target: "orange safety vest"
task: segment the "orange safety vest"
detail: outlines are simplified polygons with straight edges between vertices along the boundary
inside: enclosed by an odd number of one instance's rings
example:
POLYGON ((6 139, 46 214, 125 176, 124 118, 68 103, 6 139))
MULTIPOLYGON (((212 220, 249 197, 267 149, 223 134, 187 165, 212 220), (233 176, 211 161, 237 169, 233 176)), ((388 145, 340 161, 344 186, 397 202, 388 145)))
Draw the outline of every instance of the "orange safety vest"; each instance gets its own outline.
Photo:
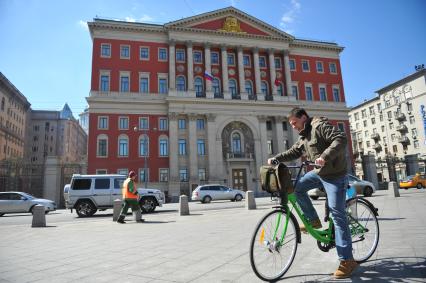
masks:
POLYGON ((136 188, 135 187, 132 179, 131 178, 127 178, 123 183, 122 192, 123 199, 137 199, 138 197, 136 192, 136 188), (135 191, 130 191, 130 183, 132 182, 133 190, 135 191))

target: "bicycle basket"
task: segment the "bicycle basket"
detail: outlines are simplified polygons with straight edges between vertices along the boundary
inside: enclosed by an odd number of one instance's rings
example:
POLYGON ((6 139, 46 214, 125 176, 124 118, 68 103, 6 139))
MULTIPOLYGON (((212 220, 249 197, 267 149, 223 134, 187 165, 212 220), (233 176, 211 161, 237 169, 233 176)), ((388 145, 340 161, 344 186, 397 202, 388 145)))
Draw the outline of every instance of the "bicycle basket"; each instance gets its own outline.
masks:
POLYGON ((291 173, 288 168, 288 167, 281 163, 275 166, 264 165, 266 166, 261 166, 260 171, 260 178, 262 190, 272 194, 278 193, 282 194, 283 193, 293 193, 294 189, 291 177, 291 173))

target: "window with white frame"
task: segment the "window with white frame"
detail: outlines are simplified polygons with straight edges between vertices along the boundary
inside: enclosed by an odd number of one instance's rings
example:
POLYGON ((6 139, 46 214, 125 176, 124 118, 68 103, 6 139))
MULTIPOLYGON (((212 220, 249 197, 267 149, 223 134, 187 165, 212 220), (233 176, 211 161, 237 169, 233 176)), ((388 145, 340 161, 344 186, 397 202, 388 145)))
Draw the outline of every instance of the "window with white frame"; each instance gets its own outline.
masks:
POLYGON ((277 92, 279 96, 284 96, 284 91, 283 84, 281 83, 279 83, 277 87, 277 92))
POLYGON ((246 93, 248 93, 250 95, 254 94, 253 93, 253 89, 252 82, 250 80, 246 80, 245 83, 245 89, 246 93))
POLYGON ((231 93, 231 97, 234 99, 238 98, 237 91, 237 84, 235 79, 230 79, 228 83, 229 87, 229 92, 231 93))
POLYGON ((196 97, 202 97, 204 96, 204 92, 203 79, 200 77, 196 77, 194 81, 194 88, 196 93, 196 97))
POLYGON ((231 53, 227 53, 227 61, 229 66, 235 66, 235 54, 231 53))
POLYGON ((176 87, 177 91, 184 91, 186 90, 186 86, 185 77, 183 76, 178 76, 176 79, 176 87))
POLYGON ((289 62, 290 69, 291 71, 295 71, 296 69, 296 64, 295 59, 290 59, 289 62))
POLYGON ((120 45, 120 58, 123 59, 130 59, 130 46, 128 45, 120 45))
POLYGON ((268 150, 268 154, 271 154, 269 155, 273 154, 273 142, 272 140, 268 140, 267 143, 268 150))
POLYGON ((147 74, 140 74, 139 85, 139 91, 142 93, 149 93, 149 75, 147 74))
POLYGON ((149 118, 147 117, 139 117, 139 129, 141 130, 145 130, 149 129, 149 118))
POLYGON ((168 130, 168 119, 166 118, 159 118, 159 130, 165 131, 163 130, 168 130))
POLYGON ((418 140, 414 140, 413 145, 415 149, 418 149, 419 147, 419 141, 418 140))
POLYGON ((168 139, 164 138, 160 138, 159 141, 159 154, 161 157, 168 156, 168 139))
POLYGON ((333 98, 335 102, 340 102, 340 91, 338 87, 336 86, 334 86, 333 89, 333 98))
POLYGON ((205 140, 203 139, 198 139, 197 142, 197 149, 198 155, 203 155, 207 154, 205 152, 205 140))
POLYGON ((166 94, 168 92, 167 79, 165 78, 159 78, 158 81, 158 92, 162 94, 166 94))
POLYGON ((346 132, 345 129, 345 124, 340 122, 338 122, 337 125, 338 129, 341 131, 345 133, 346 132))
POLYGON ((301 61, 302 63, 302 71, 305 72, 310 72, 310 70, 309 61, 307 60, 303 60, 301 61))
POLYGON ((107 174, 107 169, 96 169, 96 174, 98 175, 102 175, 107 174))
POLYGON ((120 74, 120 91, 123 92, 129 92, 130 88, 130 75, 127 73, 122 73, 124 74, 120 74))
POLYGON ((193 51, 193 62, 197 64, 201 64, 203 62, 202 57, 202 52, 198 50, 194 50, 196 51, 193 51))
POLYGON ((336 63, 332 62, 330 62, 329 65, 329 69, 331 74, 337 74, 337 70, 336 63))
POLYGON ((117 174, 124 175, 126 175, 127 177, 128 173, 128 169, 126 168, 119 168, 121 169, 117 169, 117 174))
POLYGON ((183 182, 187 182, 188 180, 188 171, 185 167, 184 169, 180 169, 179 171, 180 181, 183 182))
POLYGON ((305 86, 306 100, 311 101, 313 101, 313 96, 312 87, 311 85, 307 85, 305 86))
POLYGON ((264 56, 259 56, 259 67, 261 68, 265 68, 267 67, 266 62, 266 57, 264 56))
POLYGON ((327 97, 326 90, 325 86, 321 86, 319 87, 320 101, 327 101, 327 97))
POLYGON ((178 129, 186 129, 186 119, 178 119, 178 129))
POLYGON ((97 138, 97 157, 107 157, 108 155, 108 136, 106 135, 99 135, 97 138))
POLYGON ((98 119, 98 129, 108 129, 108 117, 104 116, 99 116, 98 119))
POLYGON ((176 52, 176 62, 185 62, 185 50, 183 49, 177 49, 176 52))
POLYGON ((211 52, 211 64, 216 65, 220 64, 219 63, 219 53, 217 52, 211 52))
POLYGON ((120 135, 118 139, 118 156, 121 157, 127 157, 128 155, 128 142, 129 144, 128 137, 125 135, 120 135))
POLYGON ((160 182, 168 182, 169 176, 169 169, 165 168, 160 168, 159 171, 159 178, 160 182))
POLYGON ((141 46, 140 49, 140 59, 143 60, 149 60, 149 47, 147 47, 141 46))
POLYGON ((110 89, 110 76, 109 72, 101 72, 100 81, 100 90, 104 92, 108 92, 110 89))
POLYGON ((274 60, 275 67, 276 69, 280 69, 282 68, 281 59, 282 58, 275 57, 274 60))
POLYGON ((298 86, 296 85, 292 85, 291 88, 292 92, 291 95, 297 99, 298 99, 298 86))
POLYGON ((129 126, 129 118, 127 117, 119 117, 119 130, 128 130, 129 126))
POLYGON ((149 182, 149 170, 148 168, 144 169, 146 168, 140 168, 139 171, 139 181, 143 183, 148 182, 149 182))
POLYGON ((265 96, 268 95, 268 85, 266 81, 261 81, 261 91, 265 96))
POLYGON ((101 44, 101 57, 109 57, 107 58, 111 57, 111 44, 108 44, 105 43, 101 44))
POLYGON ((219 97, 221 95, 220 88, 220 81, 216 76, 213 80, 212 85, 212 87, 214 94, 215 97, 219 97))
POLYGON ((243 63, 244 67, 249 67, 251 66, 250 61, 250 55, 243 55, 243 63))
POLYGON ((145 156, 149 156, 149 139, 147 135, 143 135, 139 137, 139 156, 143 157, 145 156))
POLYGON ((158 48, 158 61, 167 61, 167 49, 165 48, 158 48))
POLYGON ((203 130, 205 127, 205 120, 203 119, 197 119, 196 124, 198 130, 203 130))
POLYGON ((321 61, 317 61, 316 63, 316 67, 317 73, 324 73, 323 62, 321 61))
POLYGON ((178 154, 181 155, 185 155, 187 154, 186 147, 186 139, 179 139, 178 142, 178 154))
POLYGON ((198 175, 199 181, 205 181, 206 179, 206 169, 204 168, 199 168, 198 171, 198 175))

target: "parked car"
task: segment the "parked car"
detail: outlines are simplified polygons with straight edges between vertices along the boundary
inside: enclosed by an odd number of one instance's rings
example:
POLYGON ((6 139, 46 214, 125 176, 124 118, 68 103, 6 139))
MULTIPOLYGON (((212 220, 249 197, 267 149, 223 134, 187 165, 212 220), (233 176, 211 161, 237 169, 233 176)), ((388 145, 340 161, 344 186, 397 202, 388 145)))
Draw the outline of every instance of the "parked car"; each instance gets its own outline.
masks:
MULTIPOLYGON (((372 196, 373 194, 376 190, 375 186, 371 182, 364 180, 362 180, 352 175, 348 174, 349 181, 349 185, 354 187, 356 189, 356 193, 368 197, 372 196)), ((308 194, 311 198, 315 200, 319 198, 320 197, 325 197, 325 193, 323 188, 317 188, 309 191, 308 194)))
MULTIPOLYGON (((122 185, 126 177, 125 175, 115 174, 93 175, 87 175, 73 174, 70 184, 65 185, 64 190, 65 206, 69 209, 75 209, 79 217, 89 217, 96 213, 97 210, 105 210, 113 207, 114 200, 118 199, 122 199, 122 185)), ((164 193, 157 189, 138 188, 139 198, 139 204, 143 213, 153 212, 157 206, 162 206, 165 202, 165 197, 164 193)))
POLYGON ((424 188, 426 188, 426 175, 424 174, 416 173, 418 174, 407 176, 405 179, 401 180, 399 184, 400 188, 409 189, 407 188, 416 187, 419 189, 424 188))
POLYGON ((57 207, 54 201, 46 199, 42 199, 23 192, 18 192, 11 191, 7 192, 0 192, 0 217, 7 213, 28 213, 26 212, 32 213, 32 210, 35 205, 43 205, 45 208, 45 212, 46 214, 51 211, 55 211, 57 207))
POLYGON ((210 184, 206 185, 200 185, 193 191, 191 199, 194 201, 200 201, 203 203, 208 203, 214 200, 223 200, 240 201, 244 198, 245 192, 240 190, 233 189, 219 184, 210 184))

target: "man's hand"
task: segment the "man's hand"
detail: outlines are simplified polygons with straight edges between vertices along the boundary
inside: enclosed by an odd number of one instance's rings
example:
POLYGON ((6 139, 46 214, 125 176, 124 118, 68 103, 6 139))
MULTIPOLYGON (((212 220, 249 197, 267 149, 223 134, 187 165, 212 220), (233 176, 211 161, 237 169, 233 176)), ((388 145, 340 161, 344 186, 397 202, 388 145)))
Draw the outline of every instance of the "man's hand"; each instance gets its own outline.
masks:
POLYGON ((274 158, 269 158, 267 162, 268 165, 272 165, 273 160, 277 160, 274 158))
POLYGON ((316 165, 323 166, 325 165, 325 160, 322 158, 320 157, 316 159, 315 162, 316 165))

